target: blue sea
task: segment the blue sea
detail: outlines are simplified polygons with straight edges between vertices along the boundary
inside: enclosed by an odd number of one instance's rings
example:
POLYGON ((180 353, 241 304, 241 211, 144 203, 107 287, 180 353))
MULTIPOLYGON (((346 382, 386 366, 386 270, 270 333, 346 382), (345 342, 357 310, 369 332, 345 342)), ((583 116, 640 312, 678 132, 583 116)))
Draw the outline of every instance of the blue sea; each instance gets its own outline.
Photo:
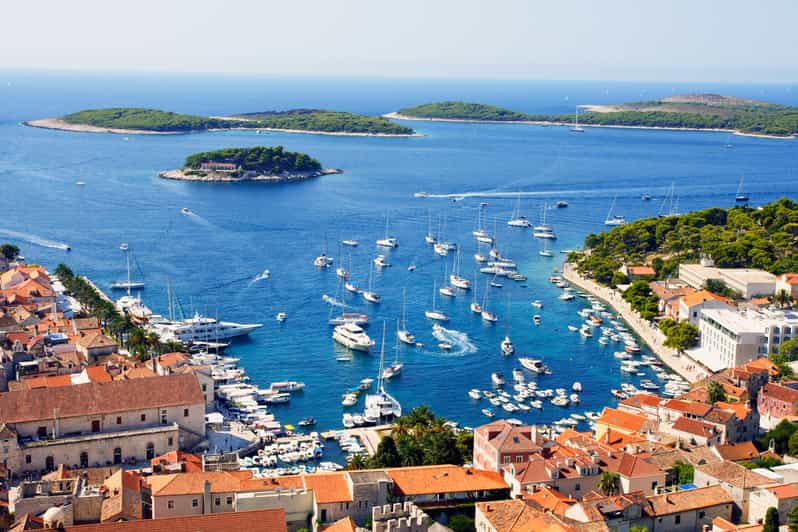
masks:
MULTIPOLYGON (((782 85, 711 85, 587 82, 499 82, 372 79, 290 79, 261 77, 1 72, 0 81, 0 240, 19 244, 28 260, 53 268, 62 261, 107 289, 126 274, 120 243, 129 243, 136 260, 136 275, 147 281, 141 297, 156 312, 166 313, 169 282, 187 315, 197 312, 234 321, 264 323, 264 327, 230 348, 257 385, 288 379, 305 381, 306 390, 273 412, 286 424, 313 415, 323 430, 341 426, 341 393, 378 372, 378 349, 341 363, 327 323, 331 308, 321 298, 339 291, 335 270, 317 270, 311 263, 322 251, 352 267, 354 280, 365 286, 371 259, 383 252, 394 266, 374 274, 374 288, 383 298, 377 307, 339 293, 350 309, 369 313, 371 336, 379 341, 383 321, 387 322, 386 360, 394 360, 394 332, 406 289, 408 327, 426 347, 400 349, 403 374, 386 385, 406 409, 426 403, 437 413, 472 427, 486 420, 479 411, 487 405, 467 398, 469 388, 490 389, 490 372, 502 370, 510 381, 517 357, 502 358, 498 343, 509 333, 520 355, 544 359, 554 374, 539 378, 541 388, 569 387, 578 379, 585 389, 578 410, 546 406, 542 412, 512 414, 528 422, 551 422, 573 411, 598 410, 614 401, 608 391, 624 381, 612 349, 567 331, 568 324, 578 324, 582 300, 562 302, 547 278, 563 261, 559 250, 580 247, 587 234, 604 230, 603 221, 617 196, 615 212, 631 220, 669 210, 662 200, 673 183, 681 212, 713 206, 731 207, 741 175, 755 205, 783 196, 798 197, 798 141, 735 137, 720 133, 595 129, 576 135, 561 127, 412 122, 423 138, 360 138, 271 133, 221 132, 166 136, 131 136, 69 133, 23 127, 19 122, 96 107, 141 106, 189 113, 212 114, 305 107, 378 114, 425 102, 454 99, 484 102, 529 112, 570 113, 576 104, 632 101, 696 91, 714 92, 798 105, 797 87, 782 85), (469 311, 470 294, 437 303, 450 317, 452 352, 441 353, 423 312, 432 305, 433 281, 440 285, 453 262, 436 256, 424 242, 430 216, 434 231, 461 245, 461 274, 474 278, 476 242, 472 237, 480 202, 486 202, 487 229, 496 228, 499 248, 529 277, 525 287, 511 281, 488 292, 487 304, 501 319, 490 326, 469 311), (160 180, 157 171, 179 167, 187 154, 224 147, 278 145, 315 156, 326 166, 344 169, 344 174, 293 184, 203 184, 160 180), (521 212, 537 223, 545 206, 564 199, 570 206, 546 211, 557 234, 553 259, 538 255, 543 245, 530 232, 506 226, 517 200, 521 192, 521 212), (386 215, 400 247, 386 252, 373 244, 384 235, 386 215), (358 248, 339 248, 341 239, 358 239, 358 248), (252 282, 264 268, 271 271, 270 279, 252 282), (534 327, 531 316, 539 311, 543 324, 534 327), (545 304, 541 312, 529 305, 536 298, 545 304), (281 325, 274 318, 281 310, 289 317, 281 325), (441 198, 414 198, 420 190, 441 198), (653 193, 653 201, 641 202, 642 192, 653 193), (182 216, 184 206, 196 214, 182 216)), ((478 275, 478 298, 485 297, 487 277, 478 275)))

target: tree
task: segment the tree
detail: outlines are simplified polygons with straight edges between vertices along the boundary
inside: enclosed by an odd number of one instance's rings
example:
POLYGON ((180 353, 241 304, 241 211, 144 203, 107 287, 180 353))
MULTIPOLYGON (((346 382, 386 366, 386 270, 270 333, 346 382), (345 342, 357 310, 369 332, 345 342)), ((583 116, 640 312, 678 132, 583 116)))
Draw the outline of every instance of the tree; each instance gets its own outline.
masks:
POLYGON ((773 301, 780 306, 779 307, 783 308, 789 305, 791 300, 790 294, 784 289, 778 291, 774 294, 773 301))
POLYGON ((354 454, 345 467, 346 470, 357 470, 366 469, 368 465, 365 457, 361 454, 354 454))
POLYGON ((785 419, 782 421, 760 438, 758 442, 760 450, 769 448, 770 442, 773 441, 774 449, 777 454, 782 454, 787 452, 789 439, 798 430, 798 426, 785 419))
POLYGON ((401 466, 401 460, 394 439, 390 436, 386 436, 381 439, 376 452, 372 460, 374 466, 379 468, 396 467, 401 466))
POLYGON ((11 244, 3 244, 0 248, 0 253, 6 260, 10 262, 16 259, 20 252, 20 248, 15 245, 11 244))
POLYGON ((774 507, 769 507, 766 512, 765 518, 762 529, 762 532, 778 532, 779 528, 779 517, 778 510, 774 507))
POLYGON ((787 453, 791 456, 798 457, 798 431, 796 431, 789 437, 787 449, 787 453))
POLYGON ((660 322, 659 327, 666 337, 664 345, 681 352, 697 345, 699 338, 699 331, 696 326, 688 322, 680 322, 670 319, 665 319, 660 322))
POLYGON ((620 477, 618 473, 614 473, 609 471, 604 471, 601 475, 598 485, 599 490, 607 496, 611 496, 617 494, 619 490, 619 485, 620 477))
POLYGON ((788 514, 788 528, 789 532, 798 532, 798 505, 795 505, 788 514))
POLYGON ((462 514, 456 514, 449 519, 448 526, 452 531, 457 532, 475 532, 475 523, 474 519, 466 515, 462 514))
POLYGON ((778 349, 778 354, 782 357, 787 361, 793 361, 798 359, 798 337, 794 337, 784 341, 778 349))
POLYGON ((726 402, 726 395, 725 390, 719 382, 715 381, 710 381, 707 388, 708 398, 710 404, 714 404, 718 402, 726 402))
POLYGON ((677 484, 692 484, 694 477, 694 467, 692 464, 686 463, 682 461, 675 462, 673 467, 678 472, 677 484))
POLYGON ((463 463, 470 462, 473 455, 474 434, 469 431, 461 431, 457 436, 455 445, 460 456, 460 459, 458 463, 463 463))

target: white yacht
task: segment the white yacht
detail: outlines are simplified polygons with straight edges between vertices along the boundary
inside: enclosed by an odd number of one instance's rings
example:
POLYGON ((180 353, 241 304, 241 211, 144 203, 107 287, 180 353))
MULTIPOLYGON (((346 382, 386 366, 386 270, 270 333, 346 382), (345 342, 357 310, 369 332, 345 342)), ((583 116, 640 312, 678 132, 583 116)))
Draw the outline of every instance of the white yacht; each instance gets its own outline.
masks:
POLYGON ((373 267, 370 267, 369 273, 369 277, 368 290, 361 292, 362 297, 367 301, 373 303, 380 303, 380 296, 373 291, 373 267))
POLYGON ((351 247, 357 247, 358 245, 359 244, 357 240, 349 239, 345 240, 340 241, 344 245, 351 247))
POLYGON ((405 344, 415 346, 416 342, 416 337, 407 330, 406 309, 406 291, 403 287, 402 312, 401 321, 397 325, 397 337, 399 341, 405 344))
POLYGON ((445 322, 449 320, 448 315, 443 312, 436 309, 436 303, 437 299, 436 290, 436 285, 433 281, 433 306, 432 310, 426 310, 425 313, 426 318, 437 321, 441 321, 445 322))
POLYGON ((336 269, 336 275, 341 278, 346 279, 348 279, 349 275, 349 273, 344 267, 340 266, 336 269))
POLYGON ((378 255, 373 261, 374 264, 379 268, 384 268, 390 266, 390 264, 386 259, 384 255, 378 255))
POLYGON ((396 248, 398 245, 398 239, 395 237, 389 235, 388 215, 386 213, 386 222, 385 233, 384 238, 377 240, 376 243, 379 246, 390 248, 396 248))
POLYGON ((533 236, 536 238, 548 239, 553 240, 557 238, 550 224, 547 223, 547 214, 548 208, 546 203, 543 206, 542 220, 541 224, 534 227, 533 230, 533 236))
POLYGON ((401 405, 396 399, 386 392, 383 385, 384 359, 385 330, 386 326, 383 323, 383 333, 381 347, 379 372, 377 382, 377 392, 373 394, 367 394, 365 398, 365 405, 364 416, 376 423, 388 422, 401 416, 402 412, 401 405))
POLYGON ((544 240, 544 249, 540 251, 539 252, 540 255, 546 257, 553 257, 553 253, 548 247, 548 240, 544 240))
POLYGON ((480 315, 483 320, 490 323, 494 323, 498 321, 498 317, 493 313, 488 310, 487 303, 488 296, 489 290, 488 286, 486 286, 485 294, 483 298, 480 315))
POLYGON ((117 310, 122 313, 129 315, 134 322, 141 323, 145 323, 149 320, 153 313, 146 305, 144 305, 140 297, 132 296, 130 293, 118 299, 115 303, 117 310))
POLYGON ((327 268, 332 265, 333 259, 325 254, 324 253, 315 258, 313 263, 315 267, 320 268, 327 268))
POLYGON ((451 297, 456 297, 456 294, 451 286, 444 286, 439 289, 439 293, 444 296, 451 297))
POLYGON ((518 358, 519 362, 524 368, 539 374, 543 374, 547 369, 545 365, 541 360, 537 360, 528 358, 518 358))
POLYGON ((336 326, 332 336, 335 341, 344 346, 352 350, 367 352, 376 344, 365 332, 361 327, 353 323, 347 323, 347 324, 336 326))
POLYGON ((459 288, 463 290, 470 290, 470 284, 469 280, 459 275, 460 254, 458 249, 455 259, 453 270, 449 277, 450 282, 454 287, 459 288))
POLYGON ((360 326, 364 326, 368 325, 369 320, 367 315, 362 313, 344 313, 337 316, 333 317, 329 319, 329 325, 336 325, 354 324, 360 326))
POLYGON ((585 131, 584 128, 580 127, 578 121, 578 108, 577 106, 575 113, 574 121, 574 125, 570 130, 571 132, 575 132, 580 133, 585 131))
POLYGON ((508 226, 522 228, 527 228, 531 226, 531 225, 528 219, 520 214, 520 203, 521 197, 519 193, 517 202, 516 207, 511 218, 507 223, 508 226))
MULTIPOLYGON (((472 313, 481 314, 482 310, 482 306, 478 303, 477 296, 476 284, 474 284, 475 288, 473 294, 473 299, 471 304, 470 305, 470 309, 472 313)), ((475 283, 476 283, 476 277, 475 279, 475 283)))
POLYGON ((626 221, 624 217, 613 213, 617 200, 617 196, 614 198, 609 211, 605 219, 604 224, 607 226, 618 226, 625 225, 626 221))
POLYGON ((510 356, 514 354, 515 350, 514 346, 510 340, 509 336, 505 336, 505 337, 501 343, 501 351, 504 356, 510 356))
POLYGON ((252 331, 262 327, 262 324, 242 324, 231 322, 220 321, 214 318, 201 316, 197 312, 193 318, 175 321, 163 320, 151 325, 152 330, 160 337, 162 341, 175 340, 183 342, 202 341, 218 341, 247 335, 252 331))
POLYGON ((120 244, 120 249, 126 254, 127 275, 127 279, 125 280, 113 282, 110 288, 117 290, 128 290, 128 292, 132 289, 142 289, 146 284, 142 281, 134 281, 131 277, 131 251, 129 245, 125 243, 120 244))

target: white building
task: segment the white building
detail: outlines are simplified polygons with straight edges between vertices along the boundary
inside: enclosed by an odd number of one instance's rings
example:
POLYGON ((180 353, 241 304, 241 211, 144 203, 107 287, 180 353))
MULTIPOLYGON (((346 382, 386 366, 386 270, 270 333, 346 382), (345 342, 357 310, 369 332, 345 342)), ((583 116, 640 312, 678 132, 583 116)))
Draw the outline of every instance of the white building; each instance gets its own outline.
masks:
POLYGON ((679 278, 692 287, 698 289, 703 288, 707 280, 713 279, 721 281, 727 286, 741 294, 746 299, 760 295, 772 295, 776 292, 777 277, 763 270, 739 268, 718 268, 713 266, 711 262, 706 260, 699 264, 680 264, 679 269, 679 278))

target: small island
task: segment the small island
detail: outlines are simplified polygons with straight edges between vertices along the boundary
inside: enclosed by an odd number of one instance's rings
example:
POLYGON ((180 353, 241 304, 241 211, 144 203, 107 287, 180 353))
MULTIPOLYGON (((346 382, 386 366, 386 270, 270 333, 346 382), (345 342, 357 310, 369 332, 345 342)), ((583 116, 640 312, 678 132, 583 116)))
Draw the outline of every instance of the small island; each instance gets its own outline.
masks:
MULTIPOLYGON (((689 94, 650 101, 613 105, 579 105, 584 112, 579 114, 579 125, 591 126, 660 129, 726 131, 737 134, 767 137, 792 138, 798 135, 798 108, 794 107, 714 94, 689 94)), ((485 104, 454 101, 426 104, 405 108, 396 113, 386 114, 387 118, 417 120, 496 122, 566 125, 573 123, 574 115, 555 115, 523 113, 485 104)))
POLYGON ((193 154, 187 157, 183 168, 159 173, 159 177, 166 179, 208 182, 237 182, 248 181, 273 183, 299 181, 321 176, 342 173, 339 169, 324 169, 319 161, 303 153, 286 151, 282 146, 267 147, 258 146, 246 148, 230 148, 193 154))
POLYGON ((312 109, 299 109, 287 111, 267 111, 230 116, 208 117, 170 112, 155 109, 137 108, 108 108, 84 110, 57 118, 49 118, 22 122, 27 126, 76 132, 110 133, 125 134, 177 134, 215 130, 246 129, 298 133, 355 136, 375 136, 398 137, 418 136, 412 128, 392 122, 385 118, 335 111, 312 109))

